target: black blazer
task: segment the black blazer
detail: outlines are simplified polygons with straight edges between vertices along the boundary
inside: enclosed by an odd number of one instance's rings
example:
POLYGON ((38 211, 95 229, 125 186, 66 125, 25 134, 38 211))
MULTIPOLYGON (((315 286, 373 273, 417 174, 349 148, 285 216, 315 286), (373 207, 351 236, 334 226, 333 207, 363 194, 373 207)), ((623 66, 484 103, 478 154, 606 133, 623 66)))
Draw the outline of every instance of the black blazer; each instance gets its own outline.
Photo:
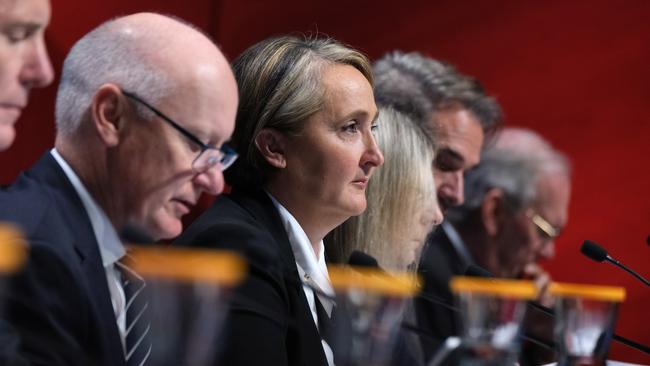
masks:
POLYGON ((8 221, 16 223, 22 228, 31 246, 29 260, 24 269, 11 279, 7 290, 0 301, 6 301, 6 308, 0 323, 4 323, 4 337, 12 337, 18 344, 9 351, 0 344, 0 353, 10 352, 9 358, 26 360, 33 365, 98 365, 125 366, 124 356, 112 306, 105 273, 96 239, 86 212, 73 187, 50 153, 46 153, 28 172, 22 174, 14 184, 0 194, 0 221, 8 221))
POLYGON ((212 206, 193 223, 176 241, 181 244, 223 249, 233 249, 243 254, 249 261, 249 278, 234 292, 223 338, 221 364, 230 366, 243 365, 297 365, 312 366, 327 365, 319 334, 311 314, 300 280, 291 246, 277 210, 265 192, 260 190, 253 192, 236 192, 218 197, 212 206))
POLYGON ((448 285, 451 277, 464 274, 469 264, 461 259, 442 227, 438 227, 427 239, 420 261, 418 271, 423 280, 422 296, 414 298, 414 306, 417 323, 420 329, 424 334, 420 338, 425 359, 429 360, 446 338, 459 335, 460 327, 457 313, 448 308, 426 298, 431 297, 437 300, 441 300, 451 306, 455 306, 454 297, 448 285))

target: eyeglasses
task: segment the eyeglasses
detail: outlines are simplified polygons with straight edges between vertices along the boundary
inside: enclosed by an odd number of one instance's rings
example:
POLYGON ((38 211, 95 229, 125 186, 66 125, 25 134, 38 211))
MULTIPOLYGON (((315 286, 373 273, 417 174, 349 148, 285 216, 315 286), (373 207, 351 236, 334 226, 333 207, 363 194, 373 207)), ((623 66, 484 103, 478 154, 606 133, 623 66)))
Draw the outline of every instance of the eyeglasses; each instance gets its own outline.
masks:
POLYGON ((201 140, 167 116, 143 100, 133 93, 122 90, 122 93, 127 97, 151 110, 155 114, 166 122, 193 143, 200 147, 200 153, 192 163, 192 169, 197 173, 202 173, 207 171, 213 167, 219 165, 222 172, 234 163, 238 156, 234 149, 224 143, 219 149, 215 147, 205 144, 201 140))
POLYGON ((537 213, 534 213, 530 216, 529 216, 532 222, 537 228, 541 235, 542 235, 543 239, 551 241, 556 239, 559 236, 561 229, 555 227, 551 224, 545 219, 537 213))

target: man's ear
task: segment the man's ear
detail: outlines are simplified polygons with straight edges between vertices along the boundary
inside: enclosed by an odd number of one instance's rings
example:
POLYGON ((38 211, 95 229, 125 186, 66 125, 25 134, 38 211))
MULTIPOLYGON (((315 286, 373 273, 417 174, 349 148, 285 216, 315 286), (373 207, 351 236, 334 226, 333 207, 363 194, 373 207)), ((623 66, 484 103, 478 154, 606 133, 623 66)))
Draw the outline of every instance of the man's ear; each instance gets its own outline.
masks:
POLYGON ((488 190, 484 196, 481 207, 481 217, 484 229, 489 236, 496 236, 501 228, 505 212, 504 192, 500 189, 496 188, 492 188, 488 190))
POLYGON ((258 134, 255 139, 255 145, 267 162, 272 166, 280 169, 285 168, 287 163, 286 161, 285 152, 287 140, 286 136, 280 132, 272 128, 263 128, 258 134))
POLYGON ((120 130, 124 128, 124 120, 126 112, 126 101, 121 92, 119 87, 113 84, 103 84, 96 92, 93 98, 91 106, 91 117, 94 127, 100 138, 106 146, 112 147, 117 145, 120 140, 120 130))

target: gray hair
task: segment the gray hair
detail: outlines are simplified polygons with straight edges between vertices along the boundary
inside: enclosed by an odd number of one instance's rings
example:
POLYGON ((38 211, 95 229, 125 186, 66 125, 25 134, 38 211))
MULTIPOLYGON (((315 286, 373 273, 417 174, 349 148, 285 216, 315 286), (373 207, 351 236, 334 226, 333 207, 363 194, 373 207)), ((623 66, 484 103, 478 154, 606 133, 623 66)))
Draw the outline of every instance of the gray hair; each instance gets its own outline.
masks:
MULTIPOLYGON (((104 23, 80 39, 72 48, 65 60, 56 100, 56 118, 57 134, 61 136, 69 136, 75 133, 82 122, 87 118, 94 94, 102 84, 112 83, 147 100, 150 104, 155 104, 167 95, 173 88, 170 78, 165 74, 162 68, 157 67, 150 56, 152 48, 165 46, 161 44, 148 44, 153 37, 147 37, 146 41, 139 39, 137 35, 117 24, 119 18, 104 23)), ((153 117, 152 113, 138 104, 135 109, 141 117, 149 119, 153 117)))
POLYGON ((486 193, 491 189, 498 188, 504 192, 506 203, 514 212, 518 212, 526 208, 537 199, 537 183, 541 175, 550 174, 559 174, 570 176, 570 164, 565 155, 555 149, 539 135, 527 129, 513 128, 504 129, 497 137, 494 145, 485 149, 482 153, 480 164, 465 174, 465 202, 460 206, 452 208, 446 213, 446 217, 451 223, 461 225, 471 219, 480 208, 486 193))
POLYGON ((325 92, 321 84, 321 71, 324 66, 333 64, 348 65, 358 69, 372 86, 373 80, 370 62, 362 53, 331 38, 318 38, 286 36, 263 40, 243 52, 233 63, 233 69, 239 88, 239 104, 235 128, 231 141, 241 158, 226 173, 226 179, 230 185, 244 187, 258 187, 264 184, 273 168, 267 163, 255 145, 255 138, 263 128, 272 128, 285 134, 296 134, 302 131, 304 124, 309 117, 322 109, 325 101, 325 92))
MULTIPOLYGON (((413 225, 418 223, 422 210, 435 208, 437 204, 434 181, 431 167, 434 156, 434 148, 427 136, 423 135, 414 122, 405 115, 387 107, 382 107, 379 111, 378 130, 376 134, 377 142, 385 157, 384 164, 376 169, 367 186, 367 209, 360 215, 349 219, 330 233, 326 238, 326 242, 328 254, 333 261, 346 262, 353 250, 359 250, 371 255, 377 259, 383 269, 406 270, 407 263, 400 263, 402 256, 400 251, 404 250, 402 243, 413 235, 413 225)), ((428 230, 421 235, 423 241, 428 230)))
POLYGON ((373 70, 375 81, 375 97, 378 105, 389 106, 409 116, 416 121, 423 130, 431 135, 435 134, 430 125, 430 120, 435 112, 459 105, 473 113, 480 122, 486 136, 490 136, 502 121, 502 113, 500 107, 494 98, 486 95, 484 89, 478 81, 472 78, 461 74, 451 65, 428 58, 417 52, 406 53, 395 51, 385 55, 374 63, 373 70))

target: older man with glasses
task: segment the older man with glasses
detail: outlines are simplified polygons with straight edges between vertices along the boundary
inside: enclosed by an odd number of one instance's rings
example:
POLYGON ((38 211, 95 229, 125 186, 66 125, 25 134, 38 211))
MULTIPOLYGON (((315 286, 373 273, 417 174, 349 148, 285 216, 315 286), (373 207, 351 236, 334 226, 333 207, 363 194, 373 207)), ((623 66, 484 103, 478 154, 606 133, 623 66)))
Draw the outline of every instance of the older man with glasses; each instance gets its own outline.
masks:
MULTIPOLYGON (((465 268, 472 264, 483 267, 497 277, 512 278, 525 278, 533 280, 541 290, 539 301, 548 306, 551 302, 546 291, 551 278, 538 263, 553 258, 555 241, 568 220, 568 207, 570 195, 570 167, 567 159, 547 142, 532 131, 518 128, 504 128, 496 137, 494 143, 482 152, 480 164, 465 174, 465 200, 462 205, 451 209, 447 212, 444 233, 449 240, 432 240, 432 247, 428 248, 437 262, 427 267, 428 277, 436 280, 426 282, 426 291, 446 296, 449 302, 453 300, 447 284, 451 276, 463 274, 465 268)), ((436 307, 427 316, 437 319, 447 319, 446 327, 442 325, 437 329, 440 343, 447 337, 457 335, 460 330, 456 315, 446 308, 436 307)))
POLYGON ((13 359, 35 365, 147 365, 152 343, 146 326, 138 325, 139 317, 130 319, 124 264, 125 250, 119 234, 125 228, 135 226, 156 240, 178 236, 182 229, 181 217, 190 211, 202 193, 219 194, 224 188, 223 171, 238 157, 225 143, 233 132, 238 99, 236 82, 227 61, 213 42, 188 24, 157 14, 141 13, 112 20, 98 27, 77 42, 65 60, 56 103, 56 146, 0 196, 0 220, 14 222, 22 227, 31 244, 30 259, 25 269, 14 278, 6 297, 7 311, 5 319, 20 338, 13 359))

